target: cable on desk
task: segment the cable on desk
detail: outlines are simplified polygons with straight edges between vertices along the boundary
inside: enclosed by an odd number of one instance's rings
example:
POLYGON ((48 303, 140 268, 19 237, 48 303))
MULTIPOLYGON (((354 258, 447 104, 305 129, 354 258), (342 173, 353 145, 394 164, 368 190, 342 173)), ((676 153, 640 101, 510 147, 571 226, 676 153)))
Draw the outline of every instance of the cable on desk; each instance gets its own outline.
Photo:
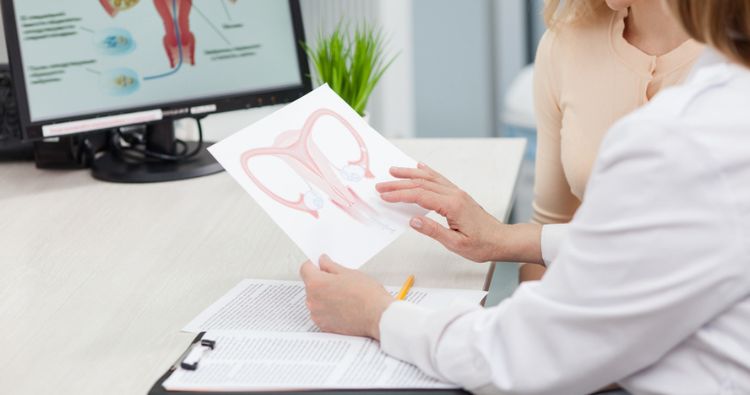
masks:
POLYGON ((179 162, 195 156, 201 151, 204 143, 202 124, 201 122, 202 118, 195 118, 198 126, 198 139, 197 144, 191 152, 187 152, 188 148, 188 144, 184 141, 180 139, 175 139, 174 144, 177 152, 174 154, 170 154, 155 152, 146 148, 145 139, 145 134, 127 133, 123 132, 121 128, 115 129, 112 138, 112 146, 117 154, 126 159, 139 162, 158 161, 164 161, 179 162), (124 140, 129 146, 121 145, 124 140))

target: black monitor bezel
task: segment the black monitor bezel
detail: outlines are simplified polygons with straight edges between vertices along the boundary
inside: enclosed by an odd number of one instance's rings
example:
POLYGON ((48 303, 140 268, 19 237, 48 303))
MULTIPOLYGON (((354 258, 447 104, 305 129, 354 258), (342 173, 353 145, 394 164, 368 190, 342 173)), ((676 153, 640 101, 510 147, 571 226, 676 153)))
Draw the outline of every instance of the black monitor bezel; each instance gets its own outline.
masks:
POLYGON ((305 37, 299 0, 289 0, 297 53, 301 84, 284 88, 278 88, 255 92, 226 95, 128 108, 128 109, 47 120, 36 122, 31 121, 30 112, 21 56, 21 51, 15 13, 14 0, 0 0, 6 37, 6 44, 21 126, 23 140, 39 140, 44 138, 41 126, 81 120, 86 120, 158 109, 165 113, 162 120, 177 119, 191 116, 188 109, 208 105, 216 105, 216 110, 210 113, 217 113, 290 102, 311 91, 312 85, 307 55, 301 43, 305 42, 305 37))

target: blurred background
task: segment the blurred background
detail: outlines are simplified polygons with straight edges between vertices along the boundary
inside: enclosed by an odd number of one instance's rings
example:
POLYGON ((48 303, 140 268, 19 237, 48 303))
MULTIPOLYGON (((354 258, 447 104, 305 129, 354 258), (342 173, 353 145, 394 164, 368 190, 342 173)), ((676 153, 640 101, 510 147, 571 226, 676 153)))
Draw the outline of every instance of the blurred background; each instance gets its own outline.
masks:
POLYGON ((545 29, 541 18, 542 0, 301 0, 308 41, 314 41, 318 33, 333 29, 342 20, 367 22, 381 27, 389 39, 388 49, 399 56, 392 68, 388 71, 373 98, 370 108, 373 126, 388 137, 486 137, 503 135, 506 128, 504 107, 509 89, 524 67, 532 63, 538 41, 545 29))

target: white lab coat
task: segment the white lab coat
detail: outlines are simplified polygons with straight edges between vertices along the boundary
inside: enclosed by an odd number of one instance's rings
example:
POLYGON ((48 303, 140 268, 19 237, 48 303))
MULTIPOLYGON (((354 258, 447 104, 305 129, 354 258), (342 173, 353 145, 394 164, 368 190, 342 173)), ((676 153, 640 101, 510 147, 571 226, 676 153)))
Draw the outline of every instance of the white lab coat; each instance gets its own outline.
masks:
POLYGON ((571 223, 542 228, 542 252, 550 267, 542 281, 522 284, 513 296, 491 309, 457 305, 441 311, 430 311, 405 302, 396 302, 387 309, 380 322, 382 350, 396 357, 415 364, 430 375, 461 385, 475 393, 529 394, 586 394, 616 381, 633 394, 750 394, 750 69, 723 61, 701 67, 686 84, 663 91, 651 103, 615 124, 605 138, 582 204, 571 223))

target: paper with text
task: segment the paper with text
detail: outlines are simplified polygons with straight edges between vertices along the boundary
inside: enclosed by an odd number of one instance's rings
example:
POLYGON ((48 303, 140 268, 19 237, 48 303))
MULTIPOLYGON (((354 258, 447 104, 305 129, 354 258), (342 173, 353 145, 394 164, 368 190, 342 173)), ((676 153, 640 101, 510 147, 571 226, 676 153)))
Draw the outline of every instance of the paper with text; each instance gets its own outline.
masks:
POLYGON ((324 85, 267 117, 210 147, 209 151, 227 171, 271 217, 301 249, 311 261, 316 262, 322 254, 328 254, 333 260, 352 268, 359 267, 399 236, 406 228, 411 217, 426 214, 426 210, 410 204, 392 204, 382 201, 374 187, 376 183, 392 179, 388 172, 391 166, 414 167, 418 164, 389 142, 371 127, 350 107, 326 85, 324 85))
MULTIPOLYGON (((245 330, 299 332, 318 332, 319 330, 311 320, 305 302, 305 294, 304 283, 296 281, 254 280, 245 279, 200 314, 184 327, 182 331, 196 333, 209 330, 245 330)), ((458 301, 479 304, 487 292, 471 290, 411 288, 406 300, 427 308, 441 308, 458 301)), ((385 287, 394 296, 401 287, 385 287)))
POLYGON ((203 355, 196 370, 191 371, 178 368, 164 383, 165 389, 173 391, 231 391, 315 389, 410 388, 440 389, 458 388, 427 376, 414 366, 390 357, 381 351, 378 343, 370 339, 321 333, 210 331, 203 336, 216 342, 214 350, 208 351, 203 355))

